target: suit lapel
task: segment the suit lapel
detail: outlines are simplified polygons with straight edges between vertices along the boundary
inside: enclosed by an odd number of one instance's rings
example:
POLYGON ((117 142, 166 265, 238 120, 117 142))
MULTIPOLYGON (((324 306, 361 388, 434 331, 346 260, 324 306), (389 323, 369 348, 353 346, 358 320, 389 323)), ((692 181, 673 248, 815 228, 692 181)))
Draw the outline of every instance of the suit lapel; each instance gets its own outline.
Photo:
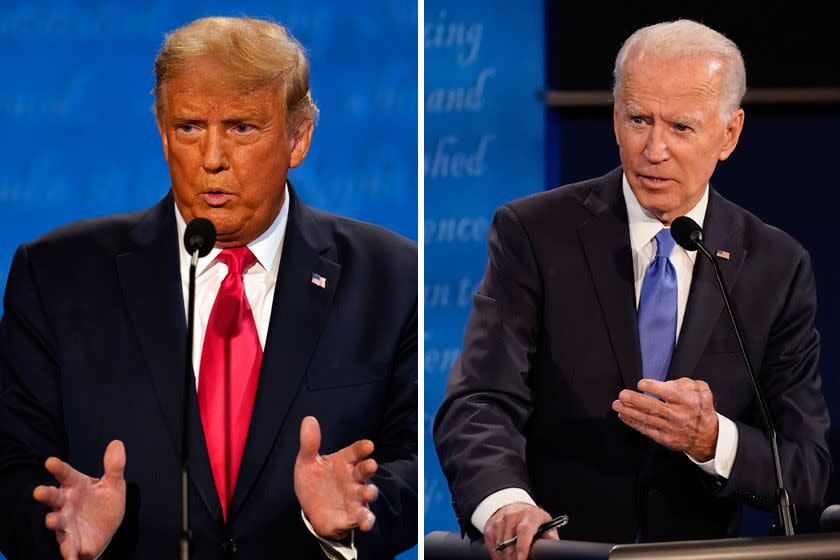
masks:
MULTIPOLYGON (((178 240, 172 195, 168 195, 148 212, 130 234, 137 249, 117 256, 117 266, 125 304, 144 358, 148 373, 169 430, 173 452, 180 458, 182 441, 186 322, 181 284, 178 240)), ((212 476, 195 395, 193 390, 189 396, 190 426, 190 473, 194 484, 207 508, 217 521, 221 522, 221 509, 212 476)))
MULTIPOLYGON (((716 277, 712 265, 698 252, 695 262, 691 287, 678 342, 673 355, 667 379, 675 379, 681 377, 696 377, 694 371, 724 308, 716 277)), ((737 279, 746 255, 742 237, 736 234, 741 230, 742 223, 737 213, 733 212, 728 203, 712 189, 704 222, 705 246, 713 254, 722 249, 730 253, 730 259, 723 259, 716 257, 727 289, 731 290, 737 279)))
MULTIPOLYGON (((256 481, 282 427, 292 403, 298 392, 339 284, 341 266, 324 255, 332 245, 322 236, 317 219, 308 208, 299 201, 290 186, 290 206, 289 217, 273 300, 269 327, 250 427, 230 509, 231 517, 235 516, 256 481), (312 283, 314 273, 326 279, 324 288, 312 283)), ((298 430, 298 426, 287 426, 288 430, 298 430)), ((290 472, 281 476, 291 476, 290 472)))
POLYGON ((579 227, 579 235, 609 334, 612 346, 625 387, 634 389, 641 375, 641 360, 635 303, 635 288, 633 278, 633 268, 626 208, 621 191, 621 170, 617 169, 605 177, 604 182, 596 186, 584 201, 584 205, 593 215, 592 219, 579 227))

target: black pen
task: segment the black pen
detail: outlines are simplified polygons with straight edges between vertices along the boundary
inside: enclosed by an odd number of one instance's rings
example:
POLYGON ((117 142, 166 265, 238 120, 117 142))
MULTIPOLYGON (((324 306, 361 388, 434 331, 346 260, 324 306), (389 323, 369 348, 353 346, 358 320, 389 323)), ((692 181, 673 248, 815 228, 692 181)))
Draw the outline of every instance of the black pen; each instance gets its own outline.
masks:
MULTIPOLYGON (((569 520, 568 515, 560 515, 540 525, 537 530, 532 540, 537 540, 548 531, 561 527, 567 524, 569 520)), ((499 551, 514 545, 517 543, 517 536, 515 536, 510 539, 504 541, 498 544, 497 545, 494 550, 499 551)))

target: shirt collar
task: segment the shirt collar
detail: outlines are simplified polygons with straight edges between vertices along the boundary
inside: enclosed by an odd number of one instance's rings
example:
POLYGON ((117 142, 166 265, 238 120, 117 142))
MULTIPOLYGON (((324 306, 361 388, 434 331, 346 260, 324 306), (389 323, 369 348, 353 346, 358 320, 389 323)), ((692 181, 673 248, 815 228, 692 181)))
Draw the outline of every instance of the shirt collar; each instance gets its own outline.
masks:
MULTIPOLYGON (((634 194, 624 173, 622 179, 622 188, 627 211, 632 255, 636 255, 647 247, 656 234, 664 227, 656 216, 641 206, 634 194)), ((709 194, 709 185, 707 184, 703 195, 696 205, 686 214, 702 228, 707 207, 709 194)), ((696 256, 696 251, 686 251, 692 262, 696 256)))
MULTIPOLYGON (((275 272, 278 267, 280 255, 288 221, 289 205, 289 193, 288 184, 286 184, 283 204, 276 218, 266 231, 247 245, 256 258, 258 263, 267 271, 275 272)), ((179 250, 180 263, 182 271, 188 272, 190 263, 190 256, 182 242, 186 228, 186 223, 175 203, 175 212, 180 252, 179 250)), ((196 272, 197 277, 209 269, 221 251, 219 247, 213 247, 208 255, 199 259, 196 272)), ((185 273, 182 278, 187 278, 185 273)))

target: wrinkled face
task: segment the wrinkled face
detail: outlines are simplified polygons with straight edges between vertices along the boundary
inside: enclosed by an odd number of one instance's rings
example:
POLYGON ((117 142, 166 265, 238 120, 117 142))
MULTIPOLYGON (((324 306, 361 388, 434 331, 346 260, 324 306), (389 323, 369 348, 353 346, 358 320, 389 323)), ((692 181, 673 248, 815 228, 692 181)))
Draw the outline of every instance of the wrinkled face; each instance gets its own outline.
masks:
POLYGON ((622 87, 614 107, 614 129, 623 169, 631 188, 642 207, 658 216, 664 225, 669 225, 672 220, 687 213, 699 202, 718 161, 726 160, 735 148, 743 125, 744 113, 741 109, 726 122, 721 121, 721 95, 723 84, 723 72, 718 59, 705 55, 688 58, 638 57, 631 53, 626 63, 622 87))
POLYGON ((288 170, 300 164, 305 157, 311 140, 312 124, 293 135, 286 127, 282 92, 276 84, 245 91, 230 79, 234 72, 215 58, 205 57, 169 79, 163 89, 163 105, 158 120, 165 158, 168 162, 174 197, 179 210, 187 223, 195 217, 203 217, 212 221, 217 230, 217 247, 233 247, 245 245, 267 230, 278 214, 284 200, 284 188, 288 170))

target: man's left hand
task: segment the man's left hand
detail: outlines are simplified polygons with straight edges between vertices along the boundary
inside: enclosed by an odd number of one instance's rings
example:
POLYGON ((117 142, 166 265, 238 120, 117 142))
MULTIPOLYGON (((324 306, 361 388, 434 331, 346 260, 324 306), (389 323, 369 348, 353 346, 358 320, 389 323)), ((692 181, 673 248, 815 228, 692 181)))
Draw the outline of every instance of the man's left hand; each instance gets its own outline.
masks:
POLYGON ((319 455, 321 436, 318 420, 310 416, 303 419, 300 430, 300 449, 294 466, 294 487, 296 495, 303 511, 316 533, 324 538, 339 541, 344 540, 352 529, 357 527, 362 531, 369 531, 374 527, 375 517, 368 507, 378 496, 378 489, 368 481, 377 470, 377 462, 369 457, 375 447, 370 440, 361 440, 329 455, 319 455))
POLYGON ((627 425, 671 450, 685 452, 698 462, 705 462, 714 458, 718 435, 718 420, 711 391, 707 382, 686 378, 662 382, 651 379, 641 379, 636 387, 651 396, 626 389, 620 392, 618 399, 612 403, 612 409, 617 412, 620 419, 627 425))

